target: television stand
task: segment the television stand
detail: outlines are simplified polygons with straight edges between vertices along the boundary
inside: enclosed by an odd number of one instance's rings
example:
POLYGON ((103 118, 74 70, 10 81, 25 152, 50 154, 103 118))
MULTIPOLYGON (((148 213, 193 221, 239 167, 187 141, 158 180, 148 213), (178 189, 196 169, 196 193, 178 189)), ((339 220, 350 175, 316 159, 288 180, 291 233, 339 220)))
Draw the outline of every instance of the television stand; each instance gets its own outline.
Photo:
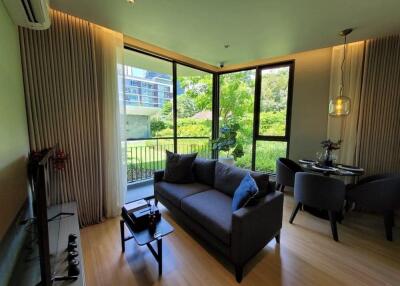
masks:
POLYGON ((78 279, 78 276, 54 276, 52 279, 52 281, 74 281, 78 279))
MULTIPOLYGON (((53 219, 48 225, 49 237, 53 238, 51 250, 53 250, 50 254, 54 263, 52 268, 54 275, 51 279, 53 286, 85 286, 84 258, 81 246, 78 216, 73 214, 77 214, 77 203, 71 202, 49 207, 48 210, 49 217, 53 219), (72 233, 78 236, 76 241, 79 261, 79 276, 68 275, 68 253, 65 251, 68 245, 68 236, 72 233), (61 220, 55 220, 54 217, 62 216, 61 220)), ((35 232, 27 231, 27 225, 20 225, 22 231, 26 234, 22 241, 25 246, 21 249, 21 253, 10 277, 10 285, 26 286, 39 285, 43 285, 40 281, 40 271, 39 254, 36 245, 35 232), (35 259, 30 258, 35 257, 35 259)), ((30 219, 26 219, 26 223, 33 221, 30 219)))
POLYGON ((72 216, 76 213, 70 212, 61 212, 48 219, 48 222, 54 221, 56 218, 64 216, 70 217, 68 216, 72 216))

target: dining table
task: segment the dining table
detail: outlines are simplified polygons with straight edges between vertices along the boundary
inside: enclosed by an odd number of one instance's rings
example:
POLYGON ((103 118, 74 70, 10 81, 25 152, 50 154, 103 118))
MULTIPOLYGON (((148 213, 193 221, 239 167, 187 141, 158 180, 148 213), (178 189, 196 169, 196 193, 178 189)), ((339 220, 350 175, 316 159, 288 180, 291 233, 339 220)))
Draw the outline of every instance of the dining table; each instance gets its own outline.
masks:
POLYGON ((364 175, 364 169, 356 166, 352 166, 344 164, 339 163, 335 163, 330 166, 325 166, 317 161, 308 159, 300 159, 298 162, 304 171, 318 173, 322 174, 326 176, 357 177, 364 175))

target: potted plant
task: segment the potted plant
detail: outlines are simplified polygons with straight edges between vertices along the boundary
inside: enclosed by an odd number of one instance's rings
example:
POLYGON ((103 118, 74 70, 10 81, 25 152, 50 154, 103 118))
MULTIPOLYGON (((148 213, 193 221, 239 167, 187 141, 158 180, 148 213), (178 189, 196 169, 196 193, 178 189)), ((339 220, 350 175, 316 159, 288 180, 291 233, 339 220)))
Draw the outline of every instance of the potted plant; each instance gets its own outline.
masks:
POLYGON ((332 151, 340 149, 340 147, 342 140, 340 140, 336 142, 334 142, 329 139, 328 139, 321 142, 322 147, 325 149, 325 153, 324 155, 323 162, 322 162, 324 166, 329 166, 329 167, 333 166, 332 151))
POLYGON ((213 150, 222 151, 226 152, 226 157, 219 158, 219 161, 226 164, 233 165, 236 159, 242 157, 244 153, 242 144, 237 142, 237 132, 240 127, 238 123, 230 121, 220 128, 220 135, 218 139, 212 141, 212 146, 213 150))

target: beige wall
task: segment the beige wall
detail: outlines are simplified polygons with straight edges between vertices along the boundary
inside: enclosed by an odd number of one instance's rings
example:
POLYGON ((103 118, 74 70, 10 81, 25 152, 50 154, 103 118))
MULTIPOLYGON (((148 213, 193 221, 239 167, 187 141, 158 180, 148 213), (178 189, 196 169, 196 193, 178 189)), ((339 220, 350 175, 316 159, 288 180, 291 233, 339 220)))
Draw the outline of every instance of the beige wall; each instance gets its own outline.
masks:
POLYGON ((27 193, 26 162, 26 158, 29 148, 22 78, 21 69, 18 35, 18 30, 9 17, 2 1, 0 1, 0 34, 1 38, 0 51, 0 241, 25 200, 27 193))
POLYGON ((295 68, 292 114, 290 152, 289 157, 295 160, 302 158, 315 158, 316 152, 321 150, 320 143, 322 140, 326 139, 327 133, 328 107, 329 99, 330 75, 331 59, 332 48, 327 48, 296 54, 294 58, 296 59, 295 68))

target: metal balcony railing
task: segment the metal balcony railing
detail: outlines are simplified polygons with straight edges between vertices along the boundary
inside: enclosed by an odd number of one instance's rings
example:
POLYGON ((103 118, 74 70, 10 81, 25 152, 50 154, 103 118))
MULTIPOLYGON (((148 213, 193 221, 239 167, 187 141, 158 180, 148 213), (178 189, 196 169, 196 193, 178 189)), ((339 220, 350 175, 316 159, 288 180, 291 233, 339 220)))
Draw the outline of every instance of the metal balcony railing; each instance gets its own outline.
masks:
MULTIPOLYGON (((133 183, 145 180, 152 179, 154 171, 163 169, 165 168, 166 150, 173 152, 174 148, 173 137, 168 137, 164 138, 150 138, 128 139, 127 142, 127 177, 128 183, 133 183)), ((198 153, 198 157, 207 158, 211 158, 212 150, 211 145, 211 141, 209 137, 177 137, 177 151, 181 154, 198 153)))

